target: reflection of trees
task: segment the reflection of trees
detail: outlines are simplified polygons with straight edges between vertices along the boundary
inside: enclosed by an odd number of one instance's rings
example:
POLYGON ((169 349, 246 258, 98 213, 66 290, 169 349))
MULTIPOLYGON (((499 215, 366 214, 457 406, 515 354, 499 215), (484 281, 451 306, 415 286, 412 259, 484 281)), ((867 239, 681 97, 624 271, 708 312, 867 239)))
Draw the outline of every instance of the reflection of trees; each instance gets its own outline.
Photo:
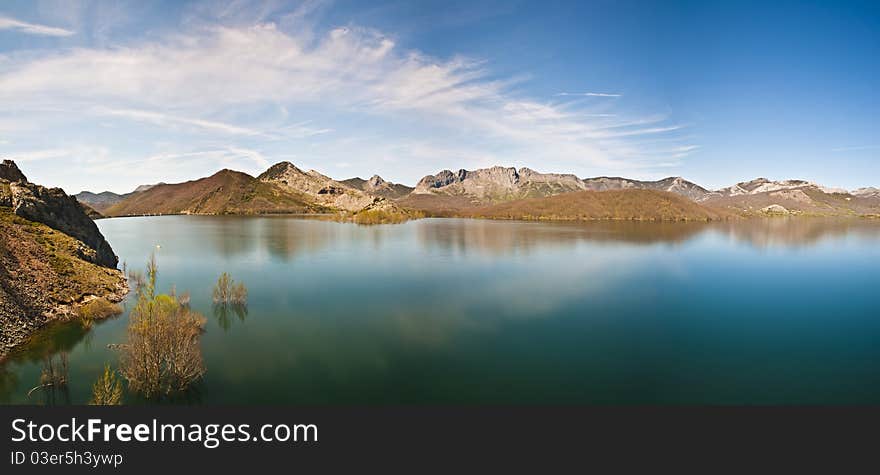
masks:
MULTIPOLYGON (((26 346, 10 355, 7 361, 12 362, 29 362, 34 363, 43 361, 58 354, 70 352, 85 338, 89 330, 78 321, 71 322, 61 322, 49 324, 33 335, 26 346)), ((100 324, 104 322, 96 322, 100 324)))
POLYGON ((568 247, 583 241, 604 242, 623 242, 637 244, 670 243, 681 243, 708 229, 711 224, 704 222, 652 223, 625 221, 599 221, 582 223, 554 222, 538 222, 436 219, 418 222, 418 238, 423 245, 466 253, 473 252, 500 255, 554 246, 568 247))
POLYGON ((229 303, 227 304, 214 304, 212 308, 213 314, 219 325, 225 332, 231 328, 233 316, 238 318, 239 322, 244 322, 248 314, 247 304, 242 304, 229 303))
POLYGON ((316 252, 339 239, 342 228, 336 223, 315 219, 292 219, 288 217, 265 217, 260 219, 260 234, 262 242, 269 254, 282 260, 289 261, 299 254, 304 253, 316 252))
POLYGON ((499 255, 529 251, 550 246, 573 246, 580 242, 609 242, 647 245, 660 243, 679 244, 708 231, 715 231, 758 247, 765 247, 777 245, 794 246, 814 245, 824 239, 846 235, 855 235, 865 239, 880 239, 880 222, 864 219, 779 218, 775 219, 746 219, 718 222, 665 222, 601 221, 572 223, 560 222, 538 222, 436 219, 418 222, 417 236, 424 246, 465 253, 472 252, 499 255))
POLYGON ((250 218, 237 216, 225 216, 223 217, 187 217, 196 220, 197 225, 209 226, 217 229, 210 229, 203 233, 208 238, 218 254, 225 256, 234 256, 250 252, 253 248, 258 235, 254 230, 254 220, 250 218))
POLYGON ((61 404, 70 405, 70 395, 68 387, 69 376, 68 357, 66 352, 62 352, 57 355, 50 355, 45 357, 41 372, 39 384, 30 390, 27 395, 29 400, 35 398, 37 394, 41 394, 43 398, 43 405, 57 405, 61 404))
POLYGON ((776 246, 812 246, 826 239, 848 235, 866 239, 876 240, 880 239, 880 222, 861 218, 801 218, 782 218, 754 219, 716 224, 712 228, 737 240, 746 242, 755 247, 764 248, 776 246))
POLYGON ((5 365, 0 365, 0 403, 9 403, 11 400, 11 396, 18 384, 18 378, 16 374, 8 369, 5 365))
MULTIPOLYGON (((54 370, 47 374, 57 374, 58 360, 63 356, 66 362, 67 353, 83 341, 89 333, 88 328, 78 321, 52 323, 42 328, 30 338, 27 344, 11 353, 0 365, 0 401, 9 401, 16 390, 20 390, 17 375, 8 369, 19 363, 42 363, 44 373, 50 366, 54 370)), ((51 398, 52 402, 58 399, 54 396, 59 392, 57 388, 52 390, 55 394, 51 398)), ((22 382, 29 385, 21 390, 29 390, 32 386, 27 382, 22 382)), ((96 323, 102 324, 103 320, 96 323)))

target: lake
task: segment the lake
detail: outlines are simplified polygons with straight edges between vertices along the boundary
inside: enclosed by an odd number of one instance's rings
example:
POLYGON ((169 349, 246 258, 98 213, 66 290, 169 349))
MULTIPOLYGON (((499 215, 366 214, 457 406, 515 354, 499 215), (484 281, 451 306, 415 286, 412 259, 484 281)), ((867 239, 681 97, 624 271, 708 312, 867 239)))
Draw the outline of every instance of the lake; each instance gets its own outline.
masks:
MULTIPOLYGON (((660 404, 821 404, 880 403, 880 222, 863 220, 781 219, 728 223, 559 223, 426 219, 398 225, 366 226, 291 217, 216 217, 172 216, 100 220, 98 226, 129 269, 142 269, 152 251, 157 253, 160 290, 190 291, 193 308, 208 318, 202 344, 207 373, 199 386, 174 402, 212 404, 369 404, 490 403, 566 404, 577 403, 660 404), (215 312, 211 299, 213 285, 224 270, 250 288, 247 312, 215 312)), ((49 326, 0 367, 0 403, 85 404, 106 361, 117 366, 118 353, 107 345, 124 342, 127 314, 85 328, 78 322, 49 326), (68 388, 33 392, 48 357, 57 365, 63 352, 68 360, 68 388)), ((127 403, 142 402, 135 395, 125 394, 127 403)))

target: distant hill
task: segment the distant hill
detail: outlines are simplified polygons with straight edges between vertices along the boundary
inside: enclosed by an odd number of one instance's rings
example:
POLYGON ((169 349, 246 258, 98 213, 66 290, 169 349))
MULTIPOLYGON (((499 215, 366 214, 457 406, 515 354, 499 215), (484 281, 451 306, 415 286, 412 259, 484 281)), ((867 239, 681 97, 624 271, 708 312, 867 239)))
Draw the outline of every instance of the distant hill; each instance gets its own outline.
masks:
POLYGON ((727 217, 724 212, 707 208, 689 199, 671 192, 636 189, 602 191, 581 191, 539 198, 529 198, 461 211, 460 215, 472 217, 497 219, 585 220, 631 220, 654 221, 703 221, 721 219, 727 217))
POLYGON ((344 180, 340 182, 351 187, 365 192, 372 195, 392 199, 402 198, 412 192, 414 188, 405 185, 392 183, 386 181, 377 175, 373 175, 368 181, 358 177, 344 180))
POLYGON ((412 195, 436 195, 462 197, 466 199, 474 206, 478 206, 533 197, 541 197, 587 189, 582 180, 573 175, 539 173, 527 168, 516 169, 511 167, 496 167, 474 170, 460 170, 456 172, 444 170, 435 175, 428 175, 421 179, 413 191, 412 195))
POLYGON ((107 209, 116 204, 128 198, 134 194, 148 190, 162 183, 151 185, 141 185, 131 192, 123 194, 119 194, 108 191, 97 193, 87 191, 83 191, 73 196, 80 202, 84 204, 96 211, 102 213, 107 209))
POLYGON ((93 193, 88 191, 84 191, 73 196, 80 202, 99 212, 103 211, 127 198, 131 193, 121 195, 107 191, 99 193, 93 193))
POLYGON ((675 193, 686 197, 695 201, 700 201, 712 192, 698 185, 679 177, 670 177, 655 181, 643 181, 617 177, 597 177, 585 179, 584 182, 587 189, 595 191, 601 191, 627 189, 643 189, 675 193))
POLYGON ((360 190, 325 176, 314 170, 304 172, 289 162, 279 162, 257 177, 260 182, 276 185, 283 189, 301 194, 317 205, 330 209, 335 209, 354 212, 362 209, 374 202, 374 197, 360 190))
POLYGON ((150 214, 254 214, 277 213, 304 213, 325 211, 322 207, 315 205, 309 197, 274 184, 262 181, 244 173, 228 170, 223 170, 209 177, 178 184, 161 184, 134 194, 105 210, 104 214, 108 216, 126 216, 150 214))
POLYGON ((808 181, 798 180, 772 181, 764 178, 747 181, 710 193, 699 202, 711 208, 724 210, 746 216, 759 215, 799 215, 822 216, 853 216, 880 215, 880 196, 867 189, 858 190, 851 193, 845 190, 825 187, 808 181))
MULTIPOLYGON (((599 191, 633 189, 642 189, 671 192, 696 200, 708 194, 708 190, 679 177, 672 177, 657 181, 642 181, 616 177, 602 177, 583 179, 571 174, 542 173, 526 168, 498 167, 485 168, 487 169, 450 171, 444 170, 435 175, 427 175, 416 185, 413 195, 436 195, 465 197, 473 206, 478 206, 528 198, 546 197, 576 191, 599 191)), ((441 200, 422 199, 414 200, 417 204, 438 209, 446 204, 441 200)))
MULTIPOLYGON (((852 192, 826 187, 803 180, 774 181, 760 178, 713 191, 680 177, 649 181, 607 176, 582 179, 572 174, 542 173, 529 169, 498 166, 474 170, 444 171, 423 177, 414 188, 388 182, 376 174, 369 179, 355 178, 335 180, 314 170, 304 171, 289 162, 279 162, 256 177, 227 169, 210 177, 179 184, 144 185, 127 195, 81 193, 78 197, 84 203, 106 216, 153 214, 234 214, 339 212, 350 215, 367 210, 383 210, 395 215, 459 216, 468 214, 470 210, 508 203, 524 204, 526 199, 558 196, 587 191, 655 191, 677 195, 721 215, 757 216, 782 215, 850 216, 880 216, 880 189, 864 188, 852 192)), ((648 201, 640 208, 626 209, 647 213, 647 207, 661 204, 649 194, 624 195, 639 196, 648 201)), ((500 207, 495 210, 511 211, 511 207, 500 207)))
POLYGON ((747 216, 760 215, 797 215, 820 216, 880 216, 880 198, 868 198, 839 193, 826 193, 816 188, 802 188, 729 196, 713 196, 700 203, 711 208, 725 210, 747 216))

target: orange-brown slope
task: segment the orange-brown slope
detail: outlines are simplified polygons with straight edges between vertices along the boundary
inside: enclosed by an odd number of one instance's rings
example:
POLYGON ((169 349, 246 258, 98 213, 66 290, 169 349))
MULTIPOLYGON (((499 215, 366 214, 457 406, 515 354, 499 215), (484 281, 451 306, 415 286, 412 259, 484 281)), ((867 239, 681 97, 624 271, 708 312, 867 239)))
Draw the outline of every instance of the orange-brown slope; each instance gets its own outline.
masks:
POLYGON ((159 214, 252 214, 317 212, 324 210, 312 204, 307 197, 270 183, 262 182, 247 174, 229 170, 223 170, 209 177, 178 184, 161 184, 143 192, 137 193, 105 210, 104 214, 108 216, 125 216, 159 214))
POLYGON ((548 197, 524 199, 461 211, 459 215, 471 217, 501 219, 566 220, 633 220, 656 221, 701 221, 721 219, 727 217, 723 211, 712 210, 674 193, 650 190, 629 189, 608 191, 584 191, 567 193, 548 197))

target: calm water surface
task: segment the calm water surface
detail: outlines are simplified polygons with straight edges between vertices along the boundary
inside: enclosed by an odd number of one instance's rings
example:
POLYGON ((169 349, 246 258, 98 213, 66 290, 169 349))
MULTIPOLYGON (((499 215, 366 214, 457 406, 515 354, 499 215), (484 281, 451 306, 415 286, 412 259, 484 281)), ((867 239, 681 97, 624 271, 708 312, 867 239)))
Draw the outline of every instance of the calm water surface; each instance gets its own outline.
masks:
MULTIPOLYGON (((207 371, 204 381, 181 402, 214 404, 333 403, 880 403, 880 223, 863 221, 776 220, 717 225, 625 223, 561 224, 427 219, 399 225, 368 227, 288 217, 159 217, 101 220, 98 225, 128 268, 141 268, 158 244, 159 288, 192 292, 192 307, 209 318, 202 344, 207 371), (248 285, 251 294, 246 312, 215 312, 211 303, 211 288, 224 270, 248 285)), ((85 330, 80 323, 51 326, 0 366, 0 403, 86 403, 105 362, 117 365, 117 354, 106 345, 124 341, 127 314, 85 330), (58 365, 62 352, 68 356, 69 386, 64 390, 27 392, 38 384, 47 357, 58 365)))

